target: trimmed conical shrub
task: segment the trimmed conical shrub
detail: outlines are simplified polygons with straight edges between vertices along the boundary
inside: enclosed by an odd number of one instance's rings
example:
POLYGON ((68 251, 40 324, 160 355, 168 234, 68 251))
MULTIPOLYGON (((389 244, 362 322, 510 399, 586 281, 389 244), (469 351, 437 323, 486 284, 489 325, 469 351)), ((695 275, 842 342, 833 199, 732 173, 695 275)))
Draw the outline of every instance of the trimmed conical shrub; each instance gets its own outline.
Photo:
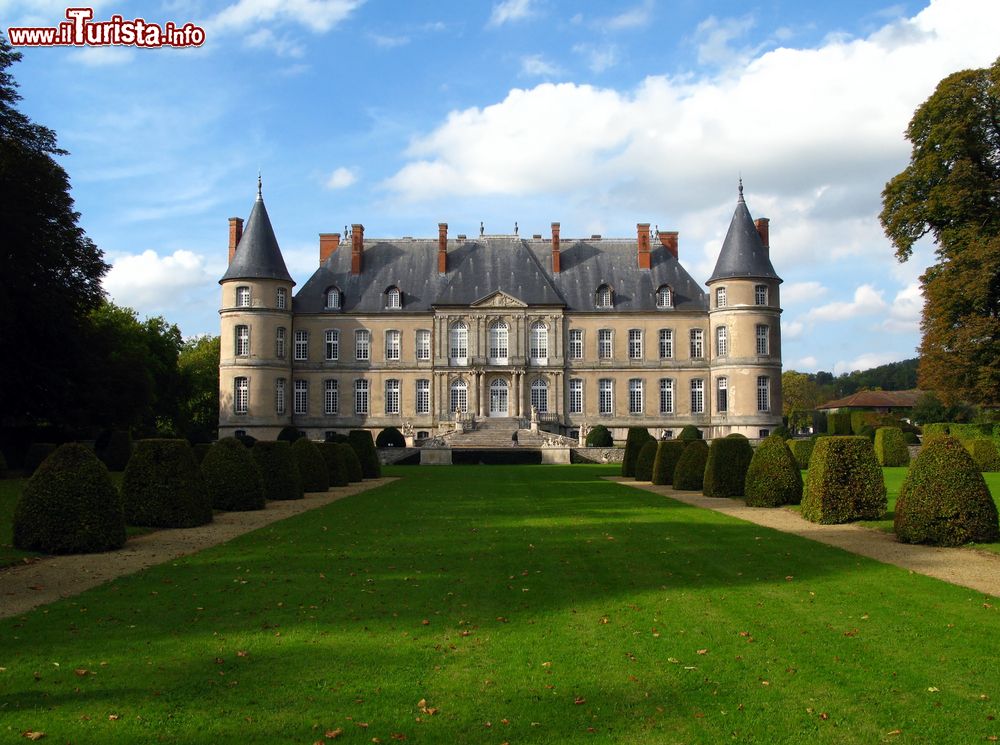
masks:
POLYGON ((759 507, 774 507, 786 504, 799 504, 802 498, 803 484, 800 467, 786 442, 778 435, 771 435, 763 440, 754 452, 746 474, 744 497, 748 506, 759 507))
POLYGON ((700 440, 703 439, 703 435, 700 429, 693 425, 685 425, 679 434, 677 439, 687 442, 688 441, 700 440))
POLYGON ((643 445, 636 460, 634 475, 635 480, 640 481, 651 481, 653 465, 658 448, 658 443, 655 439, 651 439, 643 445))
POLYGON ((318 443, 317 446, 325 462, 331 487, 337 487, 346 486, 349 482, 347 465, 344 459, 344 455, 339 449, 337 443, 331 442, 318 443))
POLYGON ((111 471, 124 471, 132 454, 133 444, 130 432, 122 430, 107 430, 95 441, 95 449, 97 456, 107 467, 111 471))
POLYGON ((378 435, 375 442, 378 448, 393 447, 405 447, 406 443, 405 436, 393 425, 382 430, 378 435))
POLYGON ((646 428, 642 427, 630 427, 628 431, 622 465, 622 476, 629 477, 635 477, 635 464, 640 451, 645 444, 653 439, 646 428))
POLYGON ((815 444, 815 440, 811 439, 805 440, 791 440, 787 441, 787 445, 796 461, 800 470, 808 470, 811 457, 815 444))
POLYGON ((121 497, 111 480, 107 469, 89 449, 76 443, 69 443, 61 446, 41 464, 24 488, 15 508, 13 519, 13 543, 18 549, 58 554, 99 552, 120 548, 126 542, 126 529, 121 497))
POLYGON ((348 435, 349 444, 354 448, 360 462, 364 478, 379 478, 381 474, 381 466, 371 433, 366 430, 351 430, 348 435))
POLYGON ((353 483, 362 481, 364 477, 363 469, 359 458, 355 449, 348 443, 335 443, 340 450, 342 460, 345 465, 349 481, 353 483))
POLYGON ((291 449, 291 445, 286 441, 257 441, 250 451, 263 477, 265 498, 272 500, 290 500, 303 498, 303 489, 297 463, 291 449))
POLYGON ((586 436, 585 443, 587 447, 612 447, 614 443, 612 434, 606 426, 599 424, 589 430, 586 436))
POLYGON ((886 490, 881 469, 876 460, 872 442, 864 436, 820 437, 813 452, 802 502, 802 516, 815 523, 835 524, 858 520, 877 520, 883 516, 887 507, 886 490))
POLYGON ((307 438, 303 437, 295 441, 292 445, 292 452, 297 464, 304 492, 326 492, 329 488, 329 473, 324 458, 314 443, 307 438))
POLYGON ((185 439, 150 439, 138 441, 124 474, 122 485, 122 494, 126 521, 128 525, 159 527, 191 527, 211 522, 213 513, 211 496, 207 490, 190 445, 185 439))
POLYGON ((995 542, 1000 536, 997 509, 986 483, 971 456, 957 439, 939 434, 924 445, 912 464, 902 485, 895 509, 894 528, 899 541, 910 543, 925 543, 944 546, 956 546, 971 542, 995 542))
POLYGON ((675 440, 665 440, 658 443, 657 453, 654 462, 652 476, 652 483, 658 485, 672 485, 673 477, 677 463, 687 444, 685 441, 675 440))
POLYGON ((707 462, 709 449, 708 444, 703 440, 694 440, 689 442, 678 460, 673 477, 673 487, 678 490, 701 491, 703 487, 705 468, 707 462))
POLYGON ((728 497, 743 496, 746 473, 754 451, 744 435, 730 436, 713 440, 710 446, 703 481, 703 495, 714 497, 728 497))
POLYGON ((876 430, 874 444, 875 452, 878 463, 885 467, 893 467, 907 465, 910 461, 908 448, 901 429, 894 427, 881 427, 876 430))
POLYGON ((204 456, 200 466, 205 485, 211 497, 213 508, 226 511, 244 511, 264 509, 266 505, 262 476, 249 450, 236 437, 228 437, 211 446, 204 456))
POLYGON ((285 425, 280 431, 277 437, 277 441, 286 441, 291 444, 305 436, 299 429, 290 425, 285 425))
POLYGON ((967 449, 980 472, 992 472, 1000 470, 1000 455, 995 444, 991 439, 977 438, 962 442, 963 446, 967 449))

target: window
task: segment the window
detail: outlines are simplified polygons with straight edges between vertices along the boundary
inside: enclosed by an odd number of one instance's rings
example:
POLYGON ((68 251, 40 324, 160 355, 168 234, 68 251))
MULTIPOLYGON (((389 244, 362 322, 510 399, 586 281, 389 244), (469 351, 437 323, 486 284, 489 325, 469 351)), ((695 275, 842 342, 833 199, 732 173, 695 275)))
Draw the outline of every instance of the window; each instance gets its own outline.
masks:
POLYGON ((294 356, 295 360, 308 360, 308 331, 295 331, 295 337, 294 356))
POLYGON ((385 341, 385 356, 387 361, 397 361, 400 359, 401 333, 397 330, 390 330, 386 332, 385 341))
POLYGON ((402 302, 402 295, 400 290, 396 287, 390 287, 386 292, 386 309, 397 309, 401 308, 402 302))
POLYGON ((758 435, 760 439, 764 439, 770 435, 770 430, 768 429, 759 429, 758 435))
POLYGON ((236 303, 237 307, 251 307, 251 291, 249 286, 241 286, 236 288, 236 303))
POLYGON ((727 296, 725 287, 720 287, 715 290, 716 308, 723 308, 727 306, 727 296))
POLYGON ((295 414, 308 414, 308 381, 300 379, 294 381, 293 405, 295 414))
POLYGON ((571 379, 569 382, 569 396, 568 413, 573 414, 579 414, 583 413, 583 381, 580 379, 571 379))
POLYGON ((286 378, 279 378, 276 380, 275 393, 275 411, 277 415, 284 415, 286 410, 286 378))
POLYGON ((613 307, 613 293, 611 289, 608 285, 601 285, 596 292, 595 304, 598 309, 608 309, 613 307))
POLYGON ((287 305, 287 288, 277 288, 276 293, 276 307, 278 310, 282 310, 286 309, 287 305))
POLYGON ((659 355, 660 359, 669 359, 673 357, 673 333, 671 329, 661 329, 659 332, 659 355))
POLYGON ((278 327, 276 330, 276 335, 275 339, 276 345, 276 357, 279 359, 284 359, 286 354, 286 327, 278 327))
POLYGON ((756 351, 758 355, 769 355, 769 329, 767 325, 759 324, 756 327, 756 351))
POLYGON ((634 415, 643 413, 643 381, 640 379, 629 379, 629 413, 634 415))
POLYGON ((674 413, 674 381, 671 379, 661 379, 659 387, 660 399, 660 414, 670 414, 674 413))
POLYGON ((728 338, 727 327, 723 326, 716 327, 716 355, 719 357, 725 357, 728 352, 728 338))
POLYGON ((326 309, 338 310, 342 307, 341 296, 339 289, 332 287, 325 292, 326 300, 326 309))
POLYGON ((506 362, 508 355, 508 327, 506 323, 502 321, 495 321, 490 324, 488 335, 489 347, 489 358, 491 362, 506 362))
POLYGON ((329 361, 334 361, 339 359, 339 330, 327 330, 325 333, 325 359, 329 361))
POLYGON ((428 414, 430 411, 430 381, 426 379, 418 379, 416 382, 416 394, 415 398, 416 406, 416 414, 428 414))
POLYGON ((530 388, 530 403, 536 410, 539 414, 547 413, 548 393, 548 386, 545 380, 539 378, 532 382, 530 388))
POLYGON ((360 329, 355 331, 355 348, 357 360, 370 360, 370 332, 365 329, 360 329))
POLYGON ((660 309, 664 309, 672 307, 673 304, 672 291, 669 286, 663 285, 656 292, 656 307, 660 309))
POLYGON ((693 359, 698 359, 704 357, 703 342, 703 331, 700 329, 694 329, 690 331, 690 357, 693 359))
POLYGON ((612 415, 614 410, 613 401, 613 381, 610 379, 601 379, 598 381, 599 395, 599 413, 602 415, 612 415))
POLYGON ((757 379, 757 410, 760 412, 766 412, 770 410, 770 379, 766 376, 759 376, 757 379))
POLYGON ((365 379, 355 379, 355 415, 367 415, 369 412, 369 381, 365 379))
POLYGON ((755 305, 768 305, 768 289, 766 285, 755 285, 755 305))
POLYGON ((532 362, 544 364, 547 360, 548 356, 548 337, 547 328, 544 323, 539 321, 532 325, 530 331, 530 346, 529 351, 532 362))
POLYGON ((431 356, 431 335, 429 330, 418 330, 416 333, 416 338, 415 351, 417 360, 429 360, 431 356))
POLYGON ((398 415, 400 412, 400 381, 396 379, 390 379, 385 381, 385 415, 398 415))
POLYGON ((631 329, 628 333, 628 353, 629 359, 637 360, 642 359, 643 353, 642 348, 643 346, 642 331, 638 329, 631 329))
POLYGON ((247 377, 236 377, 234 380, 234 414, 247 414, 249 406, 249 385, 247 377))
POLYGON ((583 330, 575 329, 569 331, 569 342, 568 355, 570 359, 583 359, 583 330))
POLYGON ((719 377, 717 380, 717 411, 720 413, 726 413, 728 410, 728 381, 727 377, 719 377))
POLYGON ((450 390, 450 410, 452 413, 459 412, 464 413, 468 411, 468 388, 466 382, 460 379, 456 379, 451 383, 450 390))
POLYGON ((464 322, 457 322, 451 328, 449 332, 449 357, 453 364, 466 364, 468 356, 468 328, 464 322))
POLYGON ((334 379, 328 379, 324 381, 324 413, 328 415, 335 415, 339 413, 339 392, 338 381, 334 379))
POLYGON ((235 328, 235 352, 236 356, 249 356, 250 350, 250 334, 248 325, 237 325, 235 328))
POLYGON ((691 414, 697 414, 704 413, 704 381, 700 379, 695 379, 691 381, 691 414))
POLYGON ((611 359, 613 353, 612 330, 608 329, 600 329, 598 332, 598 357, 601 359, 611 359))

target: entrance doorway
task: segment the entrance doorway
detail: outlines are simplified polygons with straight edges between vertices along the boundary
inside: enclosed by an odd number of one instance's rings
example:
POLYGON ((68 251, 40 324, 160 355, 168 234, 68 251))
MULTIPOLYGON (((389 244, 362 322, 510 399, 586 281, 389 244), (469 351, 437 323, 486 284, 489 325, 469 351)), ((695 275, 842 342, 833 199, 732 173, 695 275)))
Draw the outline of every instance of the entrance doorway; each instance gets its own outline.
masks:
POLYGON ((490 383, 490 396, 489 417, 508 417, 509 386, 505 379, 497 378, 490 383))

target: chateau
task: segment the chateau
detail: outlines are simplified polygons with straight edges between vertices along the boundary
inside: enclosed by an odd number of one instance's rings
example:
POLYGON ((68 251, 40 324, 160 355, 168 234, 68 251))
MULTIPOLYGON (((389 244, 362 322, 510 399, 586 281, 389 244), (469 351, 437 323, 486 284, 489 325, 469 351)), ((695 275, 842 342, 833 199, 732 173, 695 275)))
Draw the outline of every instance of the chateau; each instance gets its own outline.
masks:
POLYGON ((258 195, 245 225, 239 217, 229 219, 229 266, 221 280, 220 437, 243 432, 260 439, 274 439, 283 426, 292 425, 318 440, 330 432, 361 428, 377 433, 391 424, 420 440, 491 418, 510 418, 512 430, 534 418, 542 429, 571 436, 602 423, 623 439, 627 426, 646 426, 654 436, 674 436, 686 423, 698 426, 709 439, 737 432, 756 440, 781 423, 780 279, 770 262, 768 219, 752 220, 742 190, 706 293, 679 262, 678 233, 657 231, 640 222, 633 238, 562 238, 559 223, 552 223, 550 236, 490 235, 448 237, 448 224, 439 223, 437 239, 367 239, 360 223, 346 233, 319 234, 319 267, 295 294, 258 185, 258 195))

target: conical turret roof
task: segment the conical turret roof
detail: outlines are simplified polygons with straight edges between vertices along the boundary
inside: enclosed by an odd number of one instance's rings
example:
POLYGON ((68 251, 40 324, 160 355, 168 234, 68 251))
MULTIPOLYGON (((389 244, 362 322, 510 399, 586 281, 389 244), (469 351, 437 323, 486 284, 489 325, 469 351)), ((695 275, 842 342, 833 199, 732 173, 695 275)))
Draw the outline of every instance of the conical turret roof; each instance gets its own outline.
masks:
POLYGON ((781 280, 776 273, 770 261, 769 256, 743 198, 742 181, 739 187, 739 198, 731 223, 714 270, 708 282, 729 278, 756 278, 781 280))
POLYGON ((265 206, 263 201, 259 183, 258 194, 233 258, 220 282, 239 279, 267 279, 280 280, 294 283, 286 267, 265 206))

